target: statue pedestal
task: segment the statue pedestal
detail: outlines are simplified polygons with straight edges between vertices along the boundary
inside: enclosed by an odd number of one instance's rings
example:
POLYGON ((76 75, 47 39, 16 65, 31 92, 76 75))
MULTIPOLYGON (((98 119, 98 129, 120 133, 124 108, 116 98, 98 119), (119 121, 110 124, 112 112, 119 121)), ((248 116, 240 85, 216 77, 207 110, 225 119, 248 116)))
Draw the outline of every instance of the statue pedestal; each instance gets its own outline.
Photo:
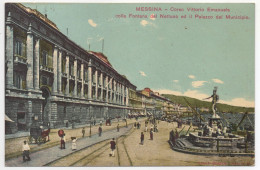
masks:
POLYGON ((209 119, 209 126, 212 128, 213 132, 216 132, 218 128, 218 126, 221 122, 221 118, 217 115, 219 117, 213 116, 210 118, 209 119))

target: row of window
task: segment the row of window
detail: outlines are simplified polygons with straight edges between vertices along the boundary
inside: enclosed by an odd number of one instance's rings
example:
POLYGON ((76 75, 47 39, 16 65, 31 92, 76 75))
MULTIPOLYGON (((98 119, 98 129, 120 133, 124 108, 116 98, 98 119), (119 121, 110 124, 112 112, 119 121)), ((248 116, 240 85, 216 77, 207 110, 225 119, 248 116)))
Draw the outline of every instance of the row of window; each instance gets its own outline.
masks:
MULTIPOLYGON (((26 58, 26 43, 20 39, 19 38, 19 37, 15 39, 15 50, 14 48, 15 55, 17 55, 21 57, 26 58)), ((52 54, 51 56, 48 52, 49 51, 43 50, 41 52, 40 59, 40 63, 41 65, 49 68, 53 68, 52 54)), ((15 87, 20 88, 26 88, 26 82, 23 78, 23 81, 21 81, 22 77, 18 74, 17 73, 14 77, 14 81, 15 87)), ((91 76, 92 76, 92 82, 96 84, 101 85, 101 81, 103 84, 105 88, 107 86, 105 76, 102 78, 99 73, 98 76, 97 82, 98 81, 97 83, 95 77, 95 72, 94 70, 91 76)), ((116 85, 113 84, 115 83, 108 82, 110 89, 112 85, 112 90, 119 91, 122 93, 124 89, 125 93, 126 93, 126 89, 124 88, 122 88, 120 89, 118 84, 116 85)), ((74 62, 72 61, 70 61, 69 66, 69 75, 74 75, 74 62)), ((66 61, 63 56, 62 61, 62 72, 65 73, 66 67, 66 61)), ((81 72, 81 68, 79 63, 77 71, 77 77, 80 79, 82 79, 81 72)), ((85 69, 83 76, 85 78, 82 80, 88 80, 88 69, 85 69)), ((47 78, 43 78, 42 80, 42 84, 48 84, 47 82, 47 78)))

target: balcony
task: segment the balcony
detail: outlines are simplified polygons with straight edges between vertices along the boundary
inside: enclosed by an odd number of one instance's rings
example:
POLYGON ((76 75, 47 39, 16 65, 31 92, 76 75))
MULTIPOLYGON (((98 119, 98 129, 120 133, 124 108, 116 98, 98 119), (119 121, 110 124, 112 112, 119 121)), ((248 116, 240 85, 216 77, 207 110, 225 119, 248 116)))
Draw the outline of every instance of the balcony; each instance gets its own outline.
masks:
POLYGON ((62 71, 62 77, 67 78, 67 73, 63 73, 62 71))
POLYGON ((71 75, 69 75, 69 79, 74 80, 75 80, 75 76, 71 75))
POLYGON ((24 57, 19 55, 14 55, 14 62, 23 64, 27 65, 27 58, 24 57))
POLYGON ((78 82, 82 82, 82 79, 80 78, 78 78, 78 82))
POLYGON ((50 72, 48 73, 53 73, 53 68, 47 67, 49 66, 41 65, 40 64, 40 69, 43 71, 50 72))

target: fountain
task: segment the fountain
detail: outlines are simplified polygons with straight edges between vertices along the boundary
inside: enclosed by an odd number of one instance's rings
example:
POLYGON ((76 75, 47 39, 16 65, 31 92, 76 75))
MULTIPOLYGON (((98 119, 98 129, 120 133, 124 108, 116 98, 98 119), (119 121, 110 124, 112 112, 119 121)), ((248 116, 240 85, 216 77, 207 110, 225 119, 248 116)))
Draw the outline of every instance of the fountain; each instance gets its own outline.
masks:
POLYGON ((212 109, 213 113, 211 117, 208 118, 208 122, 204 122, 204 126, 199 129, 189 133, 191 126, 185 136, 180 134, 178 135, 181 137, 176 138, 174 131, 170 131, 170 138, 169 142, 174 150, 186 153, 195 154, 205 155, 209 155, 240 156, 254 156, 254 146, 250 145, 245 137, 237 135, 231 133, 227 133, 227 128, 222 126, 221 117, 217 113, 217 109, 216 105, 219 98, 217 94, 217 87, 214 87, 213 94, 209 97, 205 99, 209 99, 212 98, 212 109))

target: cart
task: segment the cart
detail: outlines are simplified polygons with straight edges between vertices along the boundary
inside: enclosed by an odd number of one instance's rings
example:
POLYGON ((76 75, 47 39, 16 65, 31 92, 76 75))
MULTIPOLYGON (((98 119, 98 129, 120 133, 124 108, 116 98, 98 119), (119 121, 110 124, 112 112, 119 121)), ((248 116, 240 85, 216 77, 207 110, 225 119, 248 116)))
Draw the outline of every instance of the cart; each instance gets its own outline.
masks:
POLYGON ((41 126, 34 126, 30 128, 29 144, 30 143, 35 143, 39 145, 40 144, 45 143, 50 140, 49 138, 50 128, 46 129, 45 129, 41 126))

